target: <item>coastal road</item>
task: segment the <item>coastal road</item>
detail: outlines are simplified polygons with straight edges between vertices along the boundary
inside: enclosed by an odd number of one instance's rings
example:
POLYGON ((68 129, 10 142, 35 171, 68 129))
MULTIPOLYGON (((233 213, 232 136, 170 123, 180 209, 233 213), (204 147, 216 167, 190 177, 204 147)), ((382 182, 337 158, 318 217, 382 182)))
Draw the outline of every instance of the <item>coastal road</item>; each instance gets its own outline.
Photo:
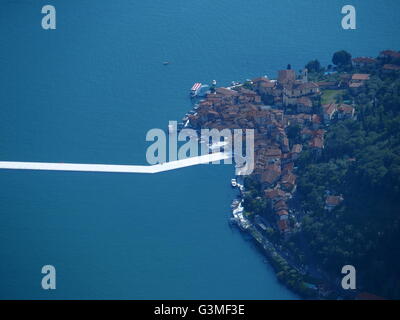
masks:
POLYGON ((0 169, 17 170, 36 170, 59 171, 91 172, 120 173, 140 173, 151 174, 178 169, 186 167, 209 163, 222 160, 229 159, 231 155, 221 152, 209 154, 160 164, 148 166, 140 165, 120 165, 98 164, 59 163, 31 162, 14 162, 0 161, 0 169))

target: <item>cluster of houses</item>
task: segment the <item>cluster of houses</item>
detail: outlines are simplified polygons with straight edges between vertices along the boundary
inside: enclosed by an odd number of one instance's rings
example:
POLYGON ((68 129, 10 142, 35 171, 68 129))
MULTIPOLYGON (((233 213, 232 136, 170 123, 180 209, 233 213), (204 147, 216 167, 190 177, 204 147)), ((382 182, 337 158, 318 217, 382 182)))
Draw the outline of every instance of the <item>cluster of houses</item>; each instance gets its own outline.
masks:
MULTIPOLYGON (((289 68, 278 72, 278 80, 271 80, 266 77, 257 78, 250 82, 251 87, 240 85, 227 88, 216 88, 214 92, 207 94, 205 98, 199 102, 197 112, 188 116, 192 128, 205 128, 222 130, 226 128, 237 129, 246 129, 251 128, 255 130, 255 168, 253 174, 260 183, 277 219, 277 227, 281 233, 285 234, 291 231, 287 201, 291 198, 297 187, 294 163, 299 157, 305 146, 317 157, 321 154, 324 147, 324 125, 328 125, 334 117, 340 119, 355 118, 355 109, 352 105, 331 103, 321 107, 316 102, 321 94, 321 90, 318 83, 308 81, 307 69, 297 78, 295 71, 289 68), (301 143, 294 144, 289 141, 287 130, 292 125, 296 125, 300 128, 301 143), (285 112, 288 106, 292 112, 285 112)), ((357 75, 350 79, 351 83, 357 83, 368 81, 368 77, 364 75, 357 75)))
POLYGON ((386 50, 381 52, 378 58, 383 64, 383 68, 382 66, 383 71, 389 73, 393 72, 398 71, 400 70, 400 52, 391 50, 386 50))
POLYGON ((344 119, 354 119, 355 115, 355 109, 354 107, 347 104, 328 103, 330 104, 327 104, 322 106, 323 110, 323 119, 325 124, 329 125, 332 120, 337 116, 337 118, 341 120, 344 119))
POLYGON ((385 50, 380 52, 378 58, 366 57, 359 57, 352 59, 352 63, 354 67, 364 68, 369 67, 373 67, 379 64, 383 66, 383 69, 386 69, 391 70, 390 66, 394 66, 392 65, 398 66, 400 62, 400 52, 392 50, 385 50))
POLYGON ((308 73, 307 68, 303 70, 299 78, 296 77, 296 73, 289 65, 288 69, 279 71, 277 81, 262 77, 255 79, 252 82, 255 90, 260 94, 264 101, 270 101, 272 105, 279 107, 298 106, 300 112, 308 113, 312 113, 313 109, 313 103, 312 99, 320 94, 320 89, 317 83, 308 81, 308 73))
POLYGON ((361 68, 373 68, 379 65, 384 73, 390 73, 400 71, 400 52, 392 50, 383 50, 379 55, 377 59, 369 57, 359 57, 352 59, 352 63, 354 67, 361 68))

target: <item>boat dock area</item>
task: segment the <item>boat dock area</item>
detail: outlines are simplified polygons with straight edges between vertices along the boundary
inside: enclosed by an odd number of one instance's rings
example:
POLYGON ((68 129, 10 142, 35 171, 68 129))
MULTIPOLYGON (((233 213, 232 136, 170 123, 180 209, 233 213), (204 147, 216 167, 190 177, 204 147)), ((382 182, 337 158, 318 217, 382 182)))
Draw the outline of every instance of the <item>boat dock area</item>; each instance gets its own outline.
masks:
POLYGON ((210 86, 206 84, 199 83, 195 83, 192 87, 190 91, 190 94, 192 98, 199 97, 203 97, 208 93, 210 92, 210 86))

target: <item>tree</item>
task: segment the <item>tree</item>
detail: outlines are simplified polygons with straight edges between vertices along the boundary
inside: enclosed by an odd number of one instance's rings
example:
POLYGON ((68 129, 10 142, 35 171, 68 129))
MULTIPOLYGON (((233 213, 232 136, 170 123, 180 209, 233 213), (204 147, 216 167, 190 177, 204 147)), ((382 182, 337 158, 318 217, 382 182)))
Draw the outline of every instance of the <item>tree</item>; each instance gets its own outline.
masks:
POLYGON ((305 67, 310 73, 314 73, 313 72, 317 73, 321 71, 321 66, 320 62, 316 59, 316 60, 309 61, 305 67))
POLYGON ((288 128, 287 132, 288 138, 294 141, 297 141, 300 136, 301 128, 298 124, 291 124, 288 128))
POLYGON ((332 61, 335 65, 340 67, 343 66, 347 66, 351 64, 351 58, 352 58, 351 54, 344 50, 340 50, 342 51, 335 52, 333 56, 332 61))

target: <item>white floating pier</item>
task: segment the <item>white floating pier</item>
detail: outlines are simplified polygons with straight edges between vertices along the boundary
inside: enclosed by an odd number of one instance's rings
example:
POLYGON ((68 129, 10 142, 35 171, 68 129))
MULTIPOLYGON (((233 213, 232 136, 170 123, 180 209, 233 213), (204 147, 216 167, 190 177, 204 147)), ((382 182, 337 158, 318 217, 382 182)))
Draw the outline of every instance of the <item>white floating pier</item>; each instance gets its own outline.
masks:
POLYGON ((210 154, 178 160, 150 166, 136 165, 119 165, 97 164, 57 163, 33 162, 14 162, 0 161, 0 169, 19 170, 36 170, 59 171, 93 172, 120 173, 145 173, 150 174, 173 170, 196 165, 205 164, 216 161, 224 160, 231 157, 231 155, 222 152, 210 154))

